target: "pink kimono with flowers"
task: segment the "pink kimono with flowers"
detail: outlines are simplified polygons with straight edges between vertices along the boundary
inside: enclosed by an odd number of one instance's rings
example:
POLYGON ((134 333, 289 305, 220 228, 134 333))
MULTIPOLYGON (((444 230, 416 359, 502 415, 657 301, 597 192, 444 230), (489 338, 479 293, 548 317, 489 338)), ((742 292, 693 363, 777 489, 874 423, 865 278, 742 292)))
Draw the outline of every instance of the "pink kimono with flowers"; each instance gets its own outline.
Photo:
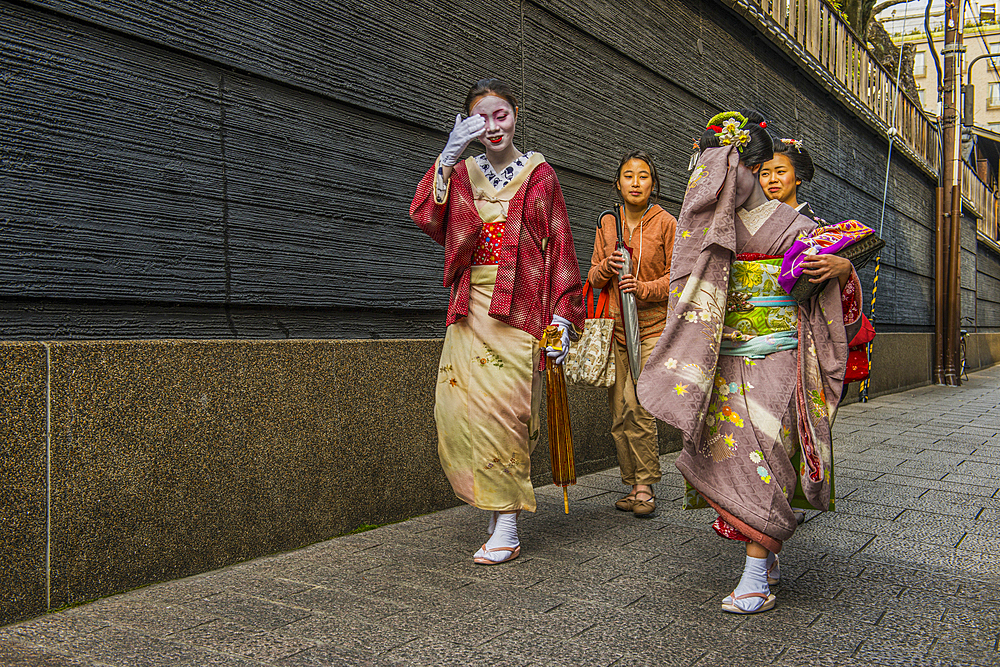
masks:
POLYGON ((734 333, 725 326, 733 263, 739 253, 781 257, 800 234, 816 227, 815 223, 785 204, 762 205, 754 217, 736 207, 736 181, 740 157, 735 147, 706 149, 691 177, 678 222, 671 273, 671 294, 666 327, 638 383, 638 395, 644 408, 682 430, 684 445, 676 464, 687 481, 732 525, 744 535, 776 553, 798 526, 790 504, 798 481, 812 506, 826 510, 830 499, 832 455, 831 421, 841 393, 850 332, 846 330, 839 283, 833 279, 819 295, 797 306, 797 345, 759 357, 719 355, 724 336, 732 340, 734 333), (790 460, 798 451, 802 467, 796 471, 790 460))

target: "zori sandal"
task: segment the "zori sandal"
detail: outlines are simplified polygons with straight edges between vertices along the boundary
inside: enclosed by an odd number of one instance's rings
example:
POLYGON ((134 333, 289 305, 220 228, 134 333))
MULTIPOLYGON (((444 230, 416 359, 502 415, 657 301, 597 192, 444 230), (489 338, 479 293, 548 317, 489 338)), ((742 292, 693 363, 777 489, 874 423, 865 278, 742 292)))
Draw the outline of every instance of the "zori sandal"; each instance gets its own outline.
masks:
POLYGON ((773 563, 766 571, 767 582, 770 587, 779 583, 781 578, 780 567, 777 555, 775 553, 775 558, 773 563))
POLYGON ((486 554, 494 552, 506 551, 510 552, 509 555, 501 560, 497 561, 492 560, 484 556, 474 557, 474 563, 485 565, 495 565, 510 561, 518 557, 521 550, 520 544, 516 547, 499 547, 492 549, 487 549, 485 543, 482 547, 483 554, 486 554))
POLYGON ((734 591, 722 602, 722 610, 730 613, 743 614, 751 614, 763 612, 771 609, 775 606, 776 599, 773 594, 767 594, 752 592, 737 596, 734 591), (763 604, 756 609, 749 611, 743 610, 734 603, 737 600, 749 599, 754 597, 759 598, 764 600, 763 604))
POLYGON ((624 497, 618 500, 615 504, 616 509, 623 511, 632 511, 636 499, 634 495, 630 493, 624 497))

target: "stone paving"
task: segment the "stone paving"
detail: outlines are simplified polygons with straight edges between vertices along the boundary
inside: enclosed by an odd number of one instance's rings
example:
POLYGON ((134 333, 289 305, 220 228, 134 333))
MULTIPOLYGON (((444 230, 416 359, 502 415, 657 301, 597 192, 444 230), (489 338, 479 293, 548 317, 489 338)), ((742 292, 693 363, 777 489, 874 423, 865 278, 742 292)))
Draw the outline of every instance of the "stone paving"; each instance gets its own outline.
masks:
POLYGON ((1000 665, 1000 384, 1000 366, 974 374, 962 388, 926 387, 842 408, 835 427, 837 512, 812 512, 782 553, 782 582, 774 589, 779 603, 773 611, 751 617, 721 613, 719 600, 734 587, 743 563, 742 545, 721 539, 710 530, 711 510, 681 510, 682 483, 671 456, 663 457, 664 480, 657 488, 660 506, 654 518, 639 519, 612 508, 624 489, 615 469, 585 477, 571 491, 570 515, 563 514, 560 488, 538 488, 539 511, 521 521, 523 552, 518 560, 498 567, 475 566, 470 556, 485 538, 485 513, 461 507, 174 582, 152 586, 0 629, 0 664, 20 666, 102 665, 293 666, 322 665, 697 665, 858 666, 881 665, 1000 665))

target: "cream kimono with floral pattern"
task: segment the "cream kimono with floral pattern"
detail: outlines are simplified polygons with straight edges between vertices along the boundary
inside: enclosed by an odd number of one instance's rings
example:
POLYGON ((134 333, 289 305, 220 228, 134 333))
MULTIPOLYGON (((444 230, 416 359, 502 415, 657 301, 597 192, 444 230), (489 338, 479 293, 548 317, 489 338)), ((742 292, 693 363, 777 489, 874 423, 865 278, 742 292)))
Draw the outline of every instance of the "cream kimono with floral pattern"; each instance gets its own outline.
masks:
MULTIPOLYGON (((468 315, 448 326, 439 367, 435 411, 441 464, 457 496, 477 508, 494 511, 535 510, 536 504, 530 477, 530 456, 538 441, 542 374, 538 372, 540 352, 538 341, 531 335, 489 315, 497 277, 498 265, 472 265, 468 315)), ((482 166, 468 165, 478 213, 484 224, 505 223, 508 204, 543 158, 537 153, 519 160, 509 180, 496 175, 489 179, 482 166)))
POLYGON ((539 344, 531 335, 490 317, 488 313, 497 266, 472 266, 469 315, 448 327, 439 367, 435 408, 439 455, 443 469, 458 497, 480 509, 497 511, 536 510, 536 504, 530 477, 530 455, 538 441, 541 392, 541 373, 537 372, 539 344))

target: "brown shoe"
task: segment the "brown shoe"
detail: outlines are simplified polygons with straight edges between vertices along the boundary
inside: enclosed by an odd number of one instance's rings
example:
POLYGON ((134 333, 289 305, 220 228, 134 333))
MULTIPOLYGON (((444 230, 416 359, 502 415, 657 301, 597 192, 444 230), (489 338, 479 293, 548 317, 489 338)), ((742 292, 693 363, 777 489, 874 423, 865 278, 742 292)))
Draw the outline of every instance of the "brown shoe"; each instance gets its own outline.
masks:
POLYGON ((615 504, 616 509, 623 511, 632 511, 637 498, 631 493, 618 500, 615 504))
POLYGON ((647 516, 652 514, 656 510, 655 501, 655 496, 653 493, 645 491, 640 491, 636 493, 635 503, 633 503, 632 510, 635 516, 647 516), (649 496, 648 500, 643 500, 638 498, 639 493, 649 496))

